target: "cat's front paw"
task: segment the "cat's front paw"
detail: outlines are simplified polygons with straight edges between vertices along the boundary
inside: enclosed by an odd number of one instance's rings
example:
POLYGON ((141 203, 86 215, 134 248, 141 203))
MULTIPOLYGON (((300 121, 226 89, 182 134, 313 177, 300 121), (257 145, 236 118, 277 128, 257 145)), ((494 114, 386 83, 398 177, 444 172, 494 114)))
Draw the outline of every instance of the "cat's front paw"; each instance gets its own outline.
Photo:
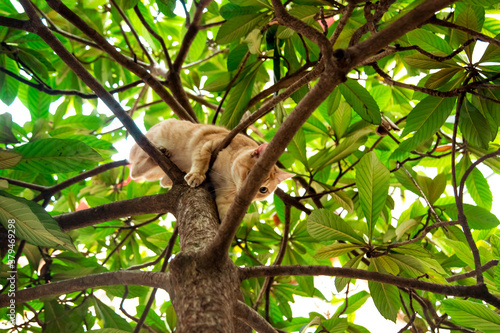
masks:
POLYGON ((200 185, 205 179, 206 178, 204 174, 196 172, 190 172, 184 177, 188 185, 192 187, 196 187, 200 185))

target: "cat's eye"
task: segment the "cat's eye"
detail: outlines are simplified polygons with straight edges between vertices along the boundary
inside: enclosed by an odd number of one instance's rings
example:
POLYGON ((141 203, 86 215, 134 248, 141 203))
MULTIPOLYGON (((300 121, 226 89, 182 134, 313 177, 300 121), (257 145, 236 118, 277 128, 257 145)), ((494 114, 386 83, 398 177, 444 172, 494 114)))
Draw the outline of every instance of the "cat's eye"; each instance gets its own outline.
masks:
POLYGON ((264 194, 268 192, 268 188, 266 187, 261 187, 259 190, 260 193, 264 194))

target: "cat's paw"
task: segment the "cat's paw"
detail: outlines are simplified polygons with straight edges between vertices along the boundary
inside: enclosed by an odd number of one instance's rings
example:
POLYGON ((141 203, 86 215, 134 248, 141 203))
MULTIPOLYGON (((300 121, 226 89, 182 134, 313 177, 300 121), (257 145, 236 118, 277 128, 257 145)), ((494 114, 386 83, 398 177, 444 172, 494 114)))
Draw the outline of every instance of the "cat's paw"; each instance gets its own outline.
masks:
POLYGON ((206 178, 204 174, 196 172, 190 172, 184 177, 188 185, 192 187, 196 187, 200 185, 205 179, 206 178))

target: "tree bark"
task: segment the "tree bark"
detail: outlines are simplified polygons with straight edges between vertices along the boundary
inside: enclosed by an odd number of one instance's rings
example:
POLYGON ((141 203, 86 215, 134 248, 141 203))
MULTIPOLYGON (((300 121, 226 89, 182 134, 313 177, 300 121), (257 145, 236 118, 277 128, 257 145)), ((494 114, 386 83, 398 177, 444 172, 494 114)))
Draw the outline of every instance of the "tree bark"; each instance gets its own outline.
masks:
POLYGON ((169 277, 172 302, 178 317, 177 332, 234 332, 237 322, 234 318, 234 310, 238 301, 241 297, 239 288, 240 284, 237 266, 228 258, 224 260, 207 260, 208 256, 206 252, 208 245, 214 240, 219 224, 215 203, 209 192, 202 188, 188 189, 182 194, 177 209, 179 235, 181 251, 172 260, 169 265, 169 277))

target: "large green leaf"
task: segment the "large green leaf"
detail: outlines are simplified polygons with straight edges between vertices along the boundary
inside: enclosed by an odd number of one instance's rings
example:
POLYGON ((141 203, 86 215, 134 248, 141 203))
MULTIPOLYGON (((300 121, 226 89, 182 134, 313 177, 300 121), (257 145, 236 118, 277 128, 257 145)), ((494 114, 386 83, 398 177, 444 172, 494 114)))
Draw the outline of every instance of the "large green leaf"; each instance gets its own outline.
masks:
POLYGON ((315 258, 322 259, 334 258, 358 249, 363 247, 362 245, 342 243, 336 243, 334 244, 328 245, 318 250, 315 255, 315 258))
POLYGON ((338 308, 334 316, 340 314, 344 309, 347 305, 347 307, 343 313, 346 314, 354 313, 356 311, 362 306, 363 306, 370 296, 368 292, 364 290, 361 291, 349 297, 346 302, 338 308))
POLYGON ((395 154, 410 151, 416 149, 419 145, 434 135, 444 123, 452 111, 455 102, 455 98, 441 98, 433 96, 428 96, 418 103, 408 116, 406 125, 400 137, 405 137, 408 133, 415 131, 415 133, 413 137, 402 142, 395 152, 395 154))
MULTIPOLYGON (((464 204, 464 213, 467 218, 467 222, 472 229, 484 230, 494 228, 498 226, 500 222, 496 216, 487 210, 481 207, 468 204, 464 204)), ((458 218, 458 214, 457 209, 455 204, 441 206, 450 217, 455 220, 458 218)))
POLYGON ((360 244, 364 243, 362 236, 358 235, 351 226, 344 221, 341 217, 330 211, 325 209, 320 209, 312 211, 307 220, 307 229, 310 235, 320 241, 342 240, 360 244))
POLYGON ((234 128, 240 121, 243 115, 247 109, 247 105, 252 95, 254 83, 258 72, 258 68, 255 68, 251 73, 237 84, 231 90, 228 101, 226 105, 225 110, 221 117, 220 124, 230 129, 234 128))
MULTIPOLYGON (((19 142, 15 135, 12 132, 12 117, 10 113, 5 113, 0 115, 0 143, 17 143, 19 142)), ((0 91, 2 88, 0 83, 0 85, 0 91)))
POLYGON ((97 152, 81 141, 69 139, 61 139, 51 138, 49 139, 41 139, 17 147, 13 150, 22 155, 22 159, 15 167, 16 170, 44 173, 50 174, 53 173, 63 173, 87 169, 95 166, 98 161, 103 159, 97 152))
POLYGON ((449 45, 444 39, 439 37, 430 31, 421 29, 419 29, 410 31, 407 35, 410 42, 412 44, 420 46, 425 51, 432 53, 437 56, 445 56, 452 53, 453 49, 449 45))
MULTIPOLYGON (((455 20, 455 24, 477 31, 481 31, 483 24, 484 24, 485 12, 483 7, 475 5, 466 5, 468 6, 457 7, 458 11, 458 14, 455 20)), ((457 45, 461 45, 474 36, 464 31, 452 29, 452 33, 451 40, 455 42, 457 45)), ((472 61, 472 55, 476 42, 469 44, 465 49, 465 51, 469 60, 472 61)))
POLYGON ((371 237, 373 228, 385 204, 388 192, 390 175, 389 171, 378 159, 374 152, 369 152, 362 158, 356 167, 356 181, 358 188, 360 199, 360 203, 368 223, 369 236, 371 237))
MULTIPOLYGON (((368 284, 371 295, 374 303, 381 315, 385 318, 394 322, 396 321, 397 316, 400 306, 400 299, 398 289, 396 286, 388 284, 378 283, 380 282, 369 281, 368 284)), ((368 270, 381 273, 387 273, 380 265, 376 260, 372 259, 368 270)))
MULTIPOLYGON (((340 293, 346 287, 348 283, 350 283, 351 279, 349 278, 337 276, 336 278, 335 276, 335 286, 336 290, 340 293)), ((363 258, 363 254, 359 254, 361 255, 354 256, 345 263, 342 267, 345 268, 358 268, 358 266, 363 258)))
POLYGON ((447 313, 451 317, 451 321, 456 324, 471 328, 474 330, 478 330, 485 333, 496 333, 500 331, 500 316, 495 312, 483 304, 466 300, 450 299, 446 299, 442 301, 443 311, 447 313))
POLYGON ((19 89, 18 97, 21 101, 28 109, 31 115, 31 120, 34 121, 41 118, 47 118, 49 113, 49 106, 51 102, 51 97, 45 93, 38 90, 29 86, 21 85, 19 89))
POLYGON ((114 328, 124 330, 130 333, 131 329, 131 326, 126 320, 116 313, 116 311, 112 309, 97 298, 93 296, 94 305, 96 309, 96 316, 102 320, 105 328, 114 328))
POLYGON ((217 34, 216 41, 221 44, 226 44, 231 42, 236 41, 245 36, 254 29, 260 27, 263 23, 264 13, 258 13, 254 14, 244 15, 239 16, 229 19, 222 25, 217 34))
MULTIPOLYGON (((0 71, 0 97, 1 101, 7 105, 11 105, 16 98, 18 93, 19 85, 19 81, 12 77, 0 71)), ((20 71, 15 61, 11 59, 5 55, 0 55, 0 66, 11 72, 16 73, 20 71)))
POLYGON ((472 144, 472 145, 487 149, 489 142, 493 139, 491 131, 487 120, 475 106, 470 102, 466 101, 463 106, 460 113, 459 126, 463 134, 465 140, 472 144))
POLYGON ((489 211, 492 207, 493 199, 493 195, 487 180, 483 175, 479 169, 474 168, 467 178, 465 183, 468 191, 471 196, 477 205, 484 208, 489 211))
POLYGON ((330 149, 319 153, 313 156, 309 160, 309 166, 313 169, 318 171, 327 166, 329 166, 349 156, 355 151, 365 142, 366 138, 366 134, 370 132, 370 129, 364 129, 358 131, 347 137, 344 137, 340 144, 332 150, 330 149))
POLYGON ((342 84, 338 86, 341 92, 345 99, 360 116, 365 120, 373 124, 377 124, 377 125, 381 123, 381 118, 379 106, 367 90, 356 81, 351 79, 349 79, 342 84))
POLYGON ((21 159, 22 159, 22 155, 18 153, 12 151, 6 150, 0 150, 0 169, 8 169, 13 167, 18 164, 21 159))
POLYGON ((292 155, 294 157, 298 160, 305 166, 307 167, 308 165, 307 153, 306 148, 306 141, 304 131, 303 129, 299 129, 288 146, 287 149, 292 155))
POLYGON ((34 245, 55 248, 71 250, 77 252, 69 236, 63 233, 55 220, 41 207, 35 203, 22 198, 16 197, 4 192, 0 192, 0 223, 7 229, 13 229, 16 238, 25 240, 29 243, 34 245))

